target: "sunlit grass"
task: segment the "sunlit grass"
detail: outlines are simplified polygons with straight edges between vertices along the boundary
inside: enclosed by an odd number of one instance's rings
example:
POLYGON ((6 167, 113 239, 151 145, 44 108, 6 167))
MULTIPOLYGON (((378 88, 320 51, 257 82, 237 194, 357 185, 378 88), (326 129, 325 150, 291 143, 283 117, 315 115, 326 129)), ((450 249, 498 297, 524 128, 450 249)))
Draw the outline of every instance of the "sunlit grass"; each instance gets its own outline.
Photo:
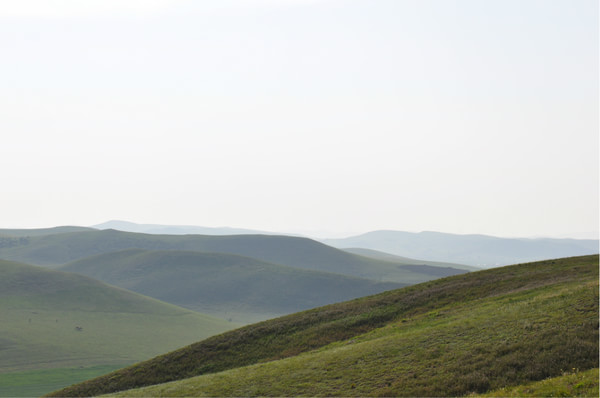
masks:
POLYGON ((563 373, 563 375, 520 386, 503 388, 486 393, 478 396, 485 397, 599 397, 599 369, 595 368, 585 371, 578 371, 578 369, 572 369, 563 373))
POLYGON ((574 282, 486 298, 467 305, 456 303, 402 321, 397 321, 369 333, 291 358, 231 370, 138 390, 124 392, 122 396, 402 396, 456 396, 496 389, 509 385, 516 385, 560 374, 565 367, 597 367, 597 320, 593 315, 594 303, 597 299, 597 282, 588 282, 582 285, 574 282))

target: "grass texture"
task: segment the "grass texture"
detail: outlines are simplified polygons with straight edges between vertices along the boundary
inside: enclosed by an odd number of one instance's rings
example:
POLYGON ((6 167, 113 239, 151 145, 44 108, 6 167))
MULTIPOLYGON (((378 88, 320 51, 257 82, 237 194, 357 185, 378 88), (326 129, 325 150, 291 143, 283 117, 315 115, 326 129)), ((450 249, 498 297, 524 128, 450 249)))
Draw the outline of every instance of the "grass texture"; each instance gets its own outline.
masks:
POLYGON ((347 302, 328 306, 252 325, 216 336, 176 351, 57 392, 53 396, 85 396, 122 391, 121 396, 458 396, 486 392, 560 376, 566 368, 586 370, 598 367, 598 256, 585 256, 504 267, 455 276, 347 302), (137 390, 122 390, 146 386, 137 390))

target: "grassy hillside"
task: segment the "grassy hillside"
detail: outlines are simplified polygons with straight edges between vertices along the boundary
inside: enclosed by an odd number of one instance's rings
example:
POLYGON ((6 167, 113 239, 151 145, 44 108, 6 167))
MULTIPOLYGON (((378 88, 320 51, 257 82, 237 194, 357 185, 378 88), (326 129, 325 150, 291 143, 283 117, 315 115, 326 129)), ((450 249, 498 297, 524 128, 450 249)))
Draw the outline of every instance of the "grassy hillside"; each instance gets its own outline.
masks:
MULTIPOLYGON (((252 235, 212 236, 204 235, 155 235, 124 232, 112 230, 102 230, 24 238, 15 246, 0 248, 0 258, 45 266, 60 265, 94 255, 134 248, 153 250, 176 250, 226 253, 255 258, 262 261, 299 268, 321 271, 382 281, 405 283, 416 283, 432 279, 439 276, 430 273, 431 269, 404 269, 403 265, 354 255, 305 238, 282 236, 252 235)), ((457 269, 456 273, 466 272, 457 269)))
MULTIPOLYGON (((86 277, 8 261, 0 260, 0 373, 17 379, 20 372, 45 369, 49 370, 56 369, 99 366, 122 366, 163 353, 194 341, 231 329, 234 325, 226 321, 202 315, 131 292, 109 286, 86 277)), ((70 379, 61 385, 71 384, 70 379)), ((0 387, 0 395, 5 394, 0 387)))
POLYGON ((151 251, 139 249, 130 249, 122 251, 99 255, 76 261, 59 269, 81 274, 171 303, 205 313, 214 314, 227 319, 231 318, 235 321, 249 323, 324 305, 347 300, 401 287, 398 283, 385 283, 317 271, 305 270, 273 264, 247 257, 229 254, 180 251, 151 251))
POLYGON ((582 239, 552 239, 544 238, 538 239, 504 238, 482 235, 462 235, 434 232, 426 232, 414 233, 399 231, 374 231, 362 235, 341 239, 327 239, 322 242, 334 247, 343 248, 366 248, 407 257, 464 264, 487 268, 501 265, 555 258, 595 254, 599 252, 598 240, 582 239))
POLYGON ((351 301, 327 306, 252 325, 213 337, 173 352, 52 394, 56 396, 85 396, 118 391, 172 381, 176 382, 125 392, 124 396, 249 396, 264 395, 287 396, 455 396, 519 385, 561 375, 565 368, 585 370, 598 367, 598 256, 587 256, 511 266, 450 277, 351 301))

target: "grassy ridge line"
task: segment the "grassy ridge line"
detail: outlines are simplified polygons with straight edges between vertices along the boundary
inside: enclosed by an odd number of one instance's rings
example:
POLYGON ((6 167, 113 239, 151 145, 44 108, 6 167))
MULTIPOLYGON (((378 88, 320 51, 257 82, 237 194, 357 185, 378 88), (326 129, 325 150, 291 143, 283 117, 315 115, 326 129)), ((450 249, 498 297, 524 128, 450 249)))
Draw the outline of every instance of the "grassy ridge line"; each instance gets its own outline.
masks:
POLYGON ((562 282, 598 278, 598 255, 511 266, 450 277, 351 301, 327 306, 252 325, 216 336, 170 353, 113 373, 55 392, 49 396, 87 396, 103 394, 185 378, 293 356, 339 341, 349 339, 381 327, 395 320, 414 317, 457 302, 465 303, 512 292, 551 285, 562 282))
POLYGON ((40 236, 75 232, 92 231, 96 230, 94 228, 74 226, 61 226, 57 227, 46 228, 32 229, 0 229, 0 237, 23 237, 40 236))
POLYGON ((362 335, 296 356, 134 390, 119 392, 118 396, 386 396, 459 396, 522 384, 562 374, 564 369, 578 368, 585 369, 598 367, 598 280, 564 282, 485 298, 469 302, 457 302, 417 316, 392 322, 383 327, 362 335))

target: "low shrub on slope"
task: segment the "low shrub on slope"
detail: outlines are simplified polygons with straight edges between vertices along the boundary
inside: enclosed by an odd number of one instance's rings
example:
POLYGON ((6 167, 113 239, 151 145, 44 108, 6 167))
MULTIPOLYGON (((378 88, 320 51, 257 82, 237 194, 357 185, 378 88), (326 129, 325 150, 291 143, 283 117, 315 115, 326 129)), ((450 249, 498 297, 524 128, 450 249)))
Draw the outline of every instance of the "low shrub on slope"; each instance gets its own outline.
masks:
POLYGON ((455 276, 352 301, 328 306, 253 325, 213 337, 171 353, 54 393, 53 396, 88 396, 178 380, 174 383, 125 392, 127 396, 138 394, 146 396, 203 395, 234 396, 263 395, 359 396, 372 395, 438 396, 461 395, 539 380, 560 374, 563 369, 586 369, 598 367, 598 255, 511 266, 455 276))

